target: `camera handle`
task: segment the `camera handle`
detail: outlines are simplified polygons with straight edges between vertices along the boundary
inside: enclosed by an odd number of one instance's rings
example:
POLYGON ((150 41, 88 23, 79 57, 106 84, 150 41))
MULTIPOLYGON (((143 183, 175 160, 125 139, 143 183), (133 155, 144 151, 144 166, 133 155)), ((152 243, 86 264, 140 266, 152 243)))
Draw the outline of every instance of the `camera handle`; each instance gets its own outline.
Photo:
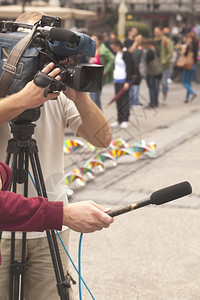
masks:
POLYGON ((38 71, 35 75, 33 80, 36 85, 42 88, 45 88, 44 95, 44 97, 47 97, 48 92, 61 91, 66 89, 66 85, 60 80, 56 80, 56 79, 40 71, 38 71))
MULTIPOLYGON (((17 192, 17 184, 24 184, 24 196, 28 197, 28 176, 29 162, 30 160, 38 195, 47 198, 47 194, 40 164, 37 145, 35 140, 31 138, 34 131, 35 124, 31 123, 25 124, 17 124, 11 123, 11 131, 13 134, 13 138, 8 141, 6 164, 12 163, 11 167, 13 174, 11 185, 13 192, 17 192)), ((23 233, 22 246, 22 252, 21 261, 19 262, 15 260, 15 232, 11 232, 11 249, 10 274, 10 283, 9 300, 24 300, 24 282, 26 262, 26 232, 23 233)), ((57 283, 57 289, 61 300, 69 300, 68 288, 70 287, 70 283, 66 280, 63 269, 56 237, 55 230, 46 231, 48 241, 57 283)))

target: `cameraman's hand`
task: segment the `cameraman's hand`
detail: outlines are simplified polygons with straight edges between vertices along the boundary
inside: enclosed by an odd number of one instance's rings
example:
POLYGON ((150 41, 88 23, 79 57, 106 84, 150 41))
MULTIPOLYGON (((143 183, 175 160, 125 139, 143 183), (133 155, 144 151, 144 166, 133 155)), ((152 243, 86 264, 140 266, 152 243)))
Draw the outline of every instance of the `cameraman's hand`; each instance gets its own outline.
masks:
MULTIPOLYGON (((46 101, 57 97, 59 95, 58 91, 57 93, 52 93, 48 94, 46 98, 44 96, 44 88, 43 88, 36 86, 34 82, 32 81, 31 81, 19 92, 21 97, 22 104, 24 105, 24 109, 34 108, 37 107, 42 104, 46 101)), ((52 71, 51 71, 54 66, 54 63, 50 63, 41 71, 46 74, 47 74, 52 77, 55 77, 55 79, 60 80, 60 76, 57 75, 60 73, 60 69, 58 68, 57 68, 52 71)))
POLYGON ((74 102, 76 103, 76 102, 80 100, 80 101, 84 101, 82 99, 86 98, 84 99, 87 99, 88 98, 89 100, 88 94, 87 92, 83 92, 77 91, 67 86, 66 85, 66 90, 62 92, 64 92, 64 93, 67 97, 68 98, 74 102))
POLYGON ((106 209, 92 201, 83 201, 85 202, 74 203, 66 205, 64 205, 63 214, 63 225, 67 226, 73 230, 78 232, 87 233, 93 232, 97 230, 101 230, 104 228, 108 228, 110 225, 114 220, 113 218, 106 214, 106 212, 110 211, 110 209, 106 209))
MULTIPOLYGON (((46 101, 58 96, 59 94, 60 93, 55 93, 49 94, 45 99, 44 94, 44 88, 41 88, 35 85, 33 81, 31 81, 19 92, 2 99, 0 99, 0 126, 4 125, 7 122, 22 113, 24 110, 37 107, 44 103, 46 101)), ((60 76, 58 76, 60 70, 61 69, 57 68, 51 72, 50 72, 55 64, 51 63, 45 67, 42 71, 50 76, 54 77, 58 80, 60 80, 60 76)))

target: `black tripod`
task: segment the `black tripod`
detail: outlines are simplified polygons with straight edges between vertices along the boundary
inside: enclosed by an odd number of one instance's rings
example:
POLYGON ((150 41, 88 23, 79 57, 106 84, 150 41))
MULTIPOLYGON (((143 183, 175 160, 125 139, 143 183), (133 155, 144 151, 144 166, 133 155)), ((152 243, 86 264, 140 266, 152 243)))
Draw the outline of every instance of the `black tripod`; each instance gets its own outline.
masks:
MULTIPOLYGON (((47 198, 47 194, 40 164, 37 145, 35 140, 31 138, 34 131, 35 124, 30 122, 25 124, 19 124, 11 123, 11 131, 14 137, 8 141, 6 164, 11 163, 11 167, 13 174, 10 190, 11 188, 13 192, 17 192, 17 184, 24 184, 24 196, 28 197, 28 180, 29 162, 31 163, 35 184, 38 195, 47 198)), ((10 289, 9 300, 24 300, 24 280, 26 264, 26 233, 23 233, 22 242, 22 253, 20 262, 15 260, 15 232, 11 232, 11 246, 10 275, 10 289)), ((55 273, 57 284, 58 296, 59 294, 61 300, 69 300, 68 289, 71 285, 66 281, 59 252, 55 231, 51 230, 46 232, 55 273)))

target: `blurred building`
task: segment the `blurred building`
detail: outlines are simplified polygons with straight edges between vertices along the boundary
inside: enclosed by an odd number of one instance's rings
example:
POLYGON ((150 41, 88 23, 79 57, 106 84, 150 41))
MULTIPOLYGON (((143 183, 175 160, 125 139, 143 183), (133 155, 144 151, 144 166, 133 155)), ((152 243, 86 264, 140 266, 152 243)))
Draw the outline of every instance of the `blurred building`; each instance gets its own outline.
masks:
MULTIPOLYGON (((187 26, 194 26, 195 22, 200 23, 200 0, 125 0, 128 10, 127 17, 126 15, 127 20, 142 21, 149 24, 152 28, 156 25, 160 25, 167 26, 171 28, 179 24, 183 23, 187 26)), ((0 0, 1 7, 11 5, 17 5, 26 6, 33 5, 37 6, 41 5, 41 1, 46 4, 46 8, 49 6, 54 6, 72 9, 84 10, 83 17, 75 17, 72 25, 80 28, 85 26, 87 20, 91 19, 91 15, 89 13, 87 18, 87 11, 97 14, 96 21, 98 17, 106 19, 105 15, 109 14, 110 10, 114 10, 117 15, 117 9, 122 0, 89 0, 85 1, 79 0, 31 0, 0 0)), ((71 19, 75 14, 75 10, 73 15, 71 12, 71 19)))
MULTIPOLYGON (((143 21, 153 26, 160 24, 160 25, 172 27, 176 24, 182 22, 189 26, 193 26, 195 22, 200 22, 200 0, 127 0, 123 2, 127 5, 128 11, 127 18, 128 20, 143 21)), ((73 7, 80 8, 88 9, 92 10, 101 11, 105 13, 111 8, 109 7, 114 8, 118 7, 122 0, 87 0, 84 4, 82 0, 73 0, 73 7)))

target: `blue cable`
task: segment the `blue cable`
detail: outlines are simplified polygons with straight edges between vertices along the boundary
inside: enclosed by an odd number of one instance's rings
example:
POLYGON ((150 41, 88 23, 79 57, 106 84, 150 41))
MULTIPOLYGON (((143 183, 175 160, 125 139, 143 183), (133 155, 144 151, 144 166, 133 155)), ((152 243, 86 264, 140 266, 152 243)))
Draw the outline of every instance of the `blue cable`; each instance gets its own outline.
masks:
MULTIPOLYGON (((77 273, 78 273, 79 277, 79 296, 80 294, 80 290, 81 288, 80 281, 82 281, 89 293, 92 299, 95 300, 95 299, 92 293, 84 280, 81 275, 81 274, 75 265, 64 244, 60 235, 58 231, 56 231, 56 232, 65 251, 73 266, 77 273)), ((80 240, 82 240, 82 235, 83 235, 81 232, 79 243, 79 254, 78 252, 79 261, 80 263, 81 244, 80 240)), ((81 298, 79 299, 81 300, 81 298)))
POLYGON ((32 175, 29 169, 28 172, 28 173, 33 184, 35 188, 36 192, 37 192, 36 184, 35 183, 32 175))
POLYGON ((81 283, 81 248, 83 233, 81 233, 80 236, 79 243, 78 258, 78 268, 79 274, 78 272, 79 276, 79 299, 82 300, 82 296, 81 283))

